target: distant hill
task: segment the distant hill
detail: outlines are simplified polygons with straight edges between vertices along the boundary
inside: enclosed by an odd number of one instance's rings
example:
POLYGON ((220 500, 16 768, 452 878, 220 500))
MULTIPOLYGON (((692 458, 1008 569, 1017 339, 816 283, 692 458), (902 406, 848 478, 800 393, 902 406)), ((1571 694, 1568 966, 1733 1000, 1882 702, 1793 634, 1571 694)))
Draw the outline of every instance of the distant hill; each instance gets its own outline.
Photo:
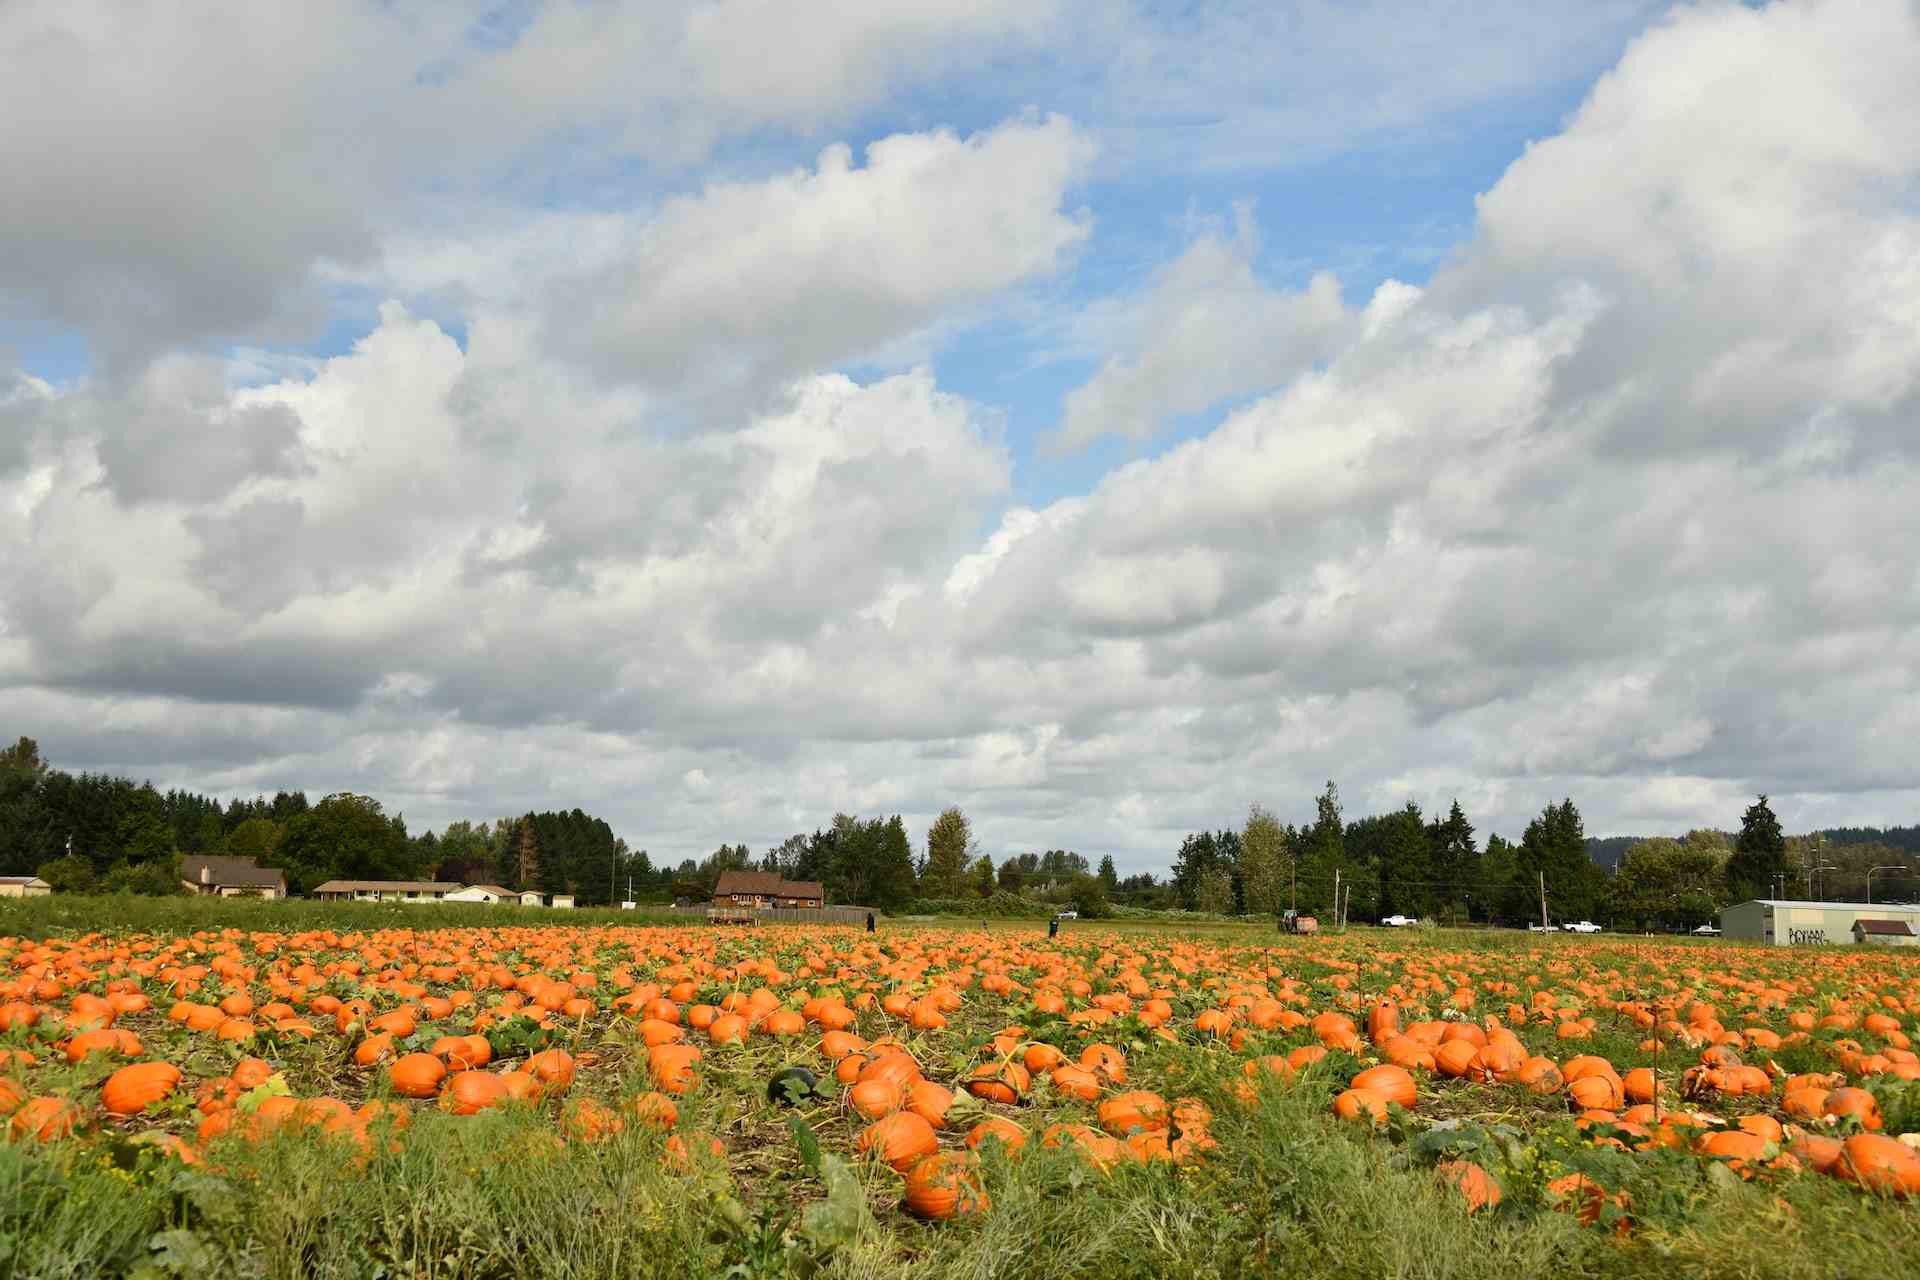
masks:
POLYGON ((1920 853, 1920 825, 1886 828, 1855 827, 1827 829, 1816 833, 1835 845, 1879 844, 1910 853, 1920 853))
MULTIPOLYGON (((1825 839, 1830 845, 1880 845, 1906 853, 1920 855, 1920 825, 1887 828, 1855 827, 1823 829, 1809 834, 1825 839)), ((1626 850, 1646 836, 1614 836, 1586 839, 1586 852, 1595 864, 1611 872, 1623 857, 1626 850)), ((1675 833, 1672 838, 1679 839, 1685 833, 1675 833)))
POLYGON ((1623 857, 1626 850, 1634 844, 1648 837, 1638 836, 1614 836, 1602 838, 1587 838, 1586 843, 1586 854, 1595 864, 1611 872, 1623 857))

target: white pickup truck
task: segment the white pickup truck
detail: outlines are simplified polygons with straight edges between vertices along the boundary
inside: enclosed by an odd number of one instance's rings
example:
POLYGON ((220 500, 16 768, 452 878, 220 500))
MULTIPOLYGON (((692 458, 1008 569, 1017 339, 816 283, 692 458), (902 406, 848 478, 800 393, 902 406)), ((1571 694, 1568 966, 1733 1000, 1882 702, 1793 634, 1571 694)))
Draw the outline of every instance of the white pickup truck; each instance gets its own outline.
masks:
POLYGON ((1584 934, 1594 934, 1602 931, 1602 927, 1595 923, 1587 920, 1583 920, 1562 926, 1566 931, 1584 934))
POLYGON ((1414 926, 1419 924, 1418 918, 1395 914, 1383 918, 1380 922, 1382 926, 1394 928, 1414 926))

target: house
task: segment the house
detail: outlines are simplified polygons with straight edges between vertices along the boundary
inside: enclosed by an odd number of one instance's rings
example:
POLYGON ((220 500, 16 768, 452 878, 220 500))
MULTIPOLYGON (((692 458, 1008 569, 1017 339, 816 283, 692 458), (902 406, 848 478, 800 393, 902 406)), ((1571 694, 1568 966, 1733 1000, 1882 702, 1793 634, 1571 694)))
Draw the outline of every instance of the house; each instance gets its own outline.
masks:
POLYGON ((451 883, 424 881, 372 881, 332 880, 317 886, 309 895, 315 899, 379 902, 437 903, 445 900, 448 894, 460 890, 463 886, 451 883))
POLYGON ((544 896, 537 891, 528 890, 522 892, 518 895, 520 904, 526 906, 544 906, 544 896))
POLYGON ((824 906, 824 887, 818 882, 789 882, 777 873, 736 870, 722 872, 715 889, 712 902, 714 907, 757 908, 816 908, 824 906))
POLYGON ((489 884, 480 884, 459 888, 448 894, 442 901, 495 904, 503 903, 518 903, 519 895, 503 887, 489 884))
POLYGON ((1913 926, 1906 920, 1877 919, 1861 918, 1854 921, 1852 929, 1855 944, 1865 944, 1912 947, 1920 944, 1920 935, 1916 935, 1913 926))
POLYGON ((573 909, 575 905, 574 896, 570 895, 554 894, 551 899, 549 905, 556 909, 573 909))
POLYGON ((28 875, 8 875, 0 877, 0 898, 13 898, 44 896, 52 893, 52 885, 36 876, 28 875))
POLYGON ((181 869, 182 882, 188 892, 203 896, 285 898, 288 892, 284 874, 280 869, 260 866, 255 857, 188 855, 182 858, 181 869))

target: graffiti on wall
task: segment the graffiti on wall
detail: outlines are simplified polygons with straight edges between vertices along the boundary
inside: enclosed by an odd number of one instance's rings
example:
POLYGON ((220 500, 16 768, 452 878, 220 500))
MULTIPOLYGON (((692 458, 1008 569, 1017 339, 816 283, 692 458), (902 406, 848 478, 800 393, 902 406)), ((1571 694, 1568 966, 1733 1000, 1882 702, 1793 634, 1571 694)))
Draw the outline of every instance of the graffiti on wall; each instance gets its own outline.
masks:
POLYGON ((1789 930, 1789 941, 1791 945, 1825 945, 1828 941, 1824 928, 1795 928, 1789 930))

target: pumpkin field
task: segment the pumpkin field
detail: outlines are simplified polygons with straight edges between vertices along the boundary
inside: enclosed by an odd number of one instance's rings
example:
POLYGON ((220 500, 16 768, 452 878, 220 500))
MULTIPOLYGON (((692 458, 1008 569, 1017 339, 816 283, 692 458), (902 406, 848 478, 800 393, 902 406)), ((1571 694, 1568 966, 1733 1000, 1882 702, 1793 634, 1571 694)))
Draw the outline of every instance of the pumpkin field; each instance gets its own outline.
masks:
POLYGON ((1909 1275, 1920 1247, 1920 1062, 1909 1044, 1920 1015, 1920 962, 1895 950, 1765 949, 1651 941, 1363 931, 1289 939, 1259 928, 1193 933, 1107 927, 808 929, 578 924, 432 927, 434 908, 416 908, 406 926, 263 929, 261 912, 176 931, 103 929, 1 938, 0 1268, 6 1275, 547 1277, 643 1274, 716 1276, 1531 1275, 1909 1275))

